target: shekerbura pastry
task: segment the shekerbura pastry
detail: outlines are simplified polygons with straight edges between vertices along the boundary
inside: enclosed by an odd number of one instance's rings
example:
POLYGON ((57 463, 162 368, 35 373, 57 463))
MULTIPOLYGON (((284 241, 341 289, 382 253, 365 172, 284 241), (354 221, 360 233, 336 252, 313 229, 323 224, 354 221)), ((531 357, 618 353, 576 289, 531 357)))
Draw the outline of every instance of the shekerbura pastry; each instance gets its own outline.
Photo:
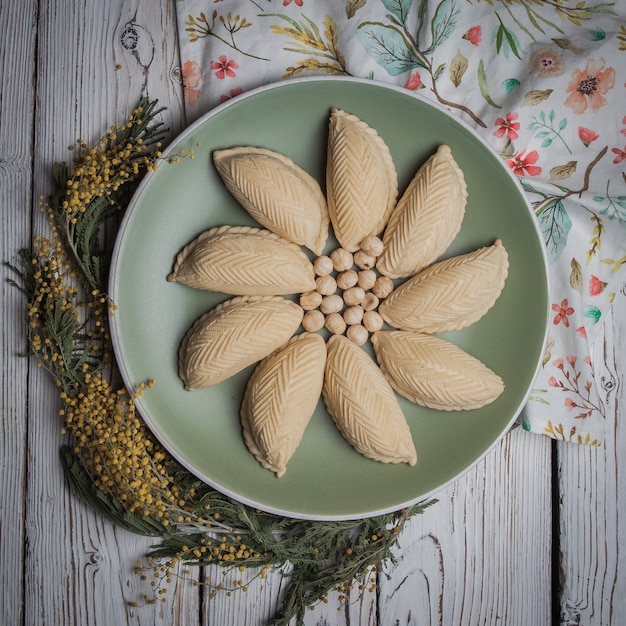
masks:
POLYGON ((288 157, 268 149, 252 147, 235 147, 213 152, 213 159, 218 172, 230 192, 258 223, 282 237, 297 244, 305 246, 317 254, 321 254, 328 236, 329 218, 325 197, 317 181, 288 157))
POLYGON ((494 401, 504 391, 504 384, 501 378, 480 361, 457 346, 439 337, 411 332, 395 331, 377 331, 372 336, 372 342, 378 363, 396 391, 409 400, 419 405, 441 410, 466 410, 479 408, 494 401))
POLYGON ((191 390, 211 386, 223 381, 250 365, 262 359, 288 341, 298 328, 302 320, 303 310, 296 304, 279 296, 255 297, 238 296, 219 305, 198 319, 192 326, 184 338, 179 351, 179 373, 185 384, 186 389, 191 390))
POLYGON ((283 347, 263 360, 254 371, 247 385, 240 412, 245 443, 263 467, 274 472, 278 478, 284 475, 289 461, 299 444, 319 400, 323 382, 326 357, 326 345, 321 335, 313 333, 303 333, 294 337, 283 347))
POLYGON ((179 282, 191 287, 235 295, 283 295, 308 291, 315 287, 315 277, 312 263, 299 246, 267 230, 244 226, 221 226, 205 231, 181 250, 177 257, 173 271, 168 277, 169 281, 179 282))
POLYGON ((357 117, 338 109, 332 109, 328 140, 326 179, 328 209, 335 236, 343 248, 351 252, 357 250, 360 244, 366 237, 381 233, 396 202, 398 190, 396 169, 387 146, 375 130, 357 117))
POLYGON ((429 333, 447 332, 467 327, 477 321, 492 307, 502 291, 508 271, 508 255, 502 241, 498 240, 492 245, 433 264, 395 289, 379 308, 379 313, 388 324, 397 329, 429 333))
POLYGON ((442 255, 459 232, 465 211, 467 191, 463 173, 454 159, 449 146, 443 144, 438 149, 417 172, 392 212, 383 237, 384 249, 376 265, 379 272, 394 279, 413 275, 433 262, 442 255))
POLYGON ((385 463, 404 463, 416 465, 417 455, 410 430, 398 401, 390 384, 380 369, 364 350, 342 335, 334 335, 328 340, 327 347, 328 352, 323 389, 323 397, 329 413, 343 436, 358 452, 371 459, 385 463))

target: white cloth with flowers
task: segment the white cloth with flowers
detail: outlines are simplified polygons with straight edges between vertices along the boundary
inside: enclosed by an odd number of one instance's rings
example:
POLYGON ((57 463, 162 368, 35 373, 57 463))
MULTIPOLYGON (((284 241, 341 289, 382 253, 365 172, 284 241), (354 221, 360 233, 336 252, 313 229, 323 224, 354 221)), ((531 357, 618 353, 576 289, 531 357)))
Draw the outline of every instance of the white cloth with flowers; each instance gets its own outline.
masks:
POLYGON ((405 87, 442 104, 477 130, 486 142, 493 146, 521 180, 544 236, 551 280, 551 316, 547 351, 520 421, 527 430, 563 440, 600 445, 604 438, 606 393, 595 376, 588 346, 597 336, 617 290, 623 287, 626 276, 626 3, 585 0, 506 0, 180 0, 176 1, 187 118, 189 123, 216 105, 260 85, 295 77, 317 74, 358 76, 405 87))

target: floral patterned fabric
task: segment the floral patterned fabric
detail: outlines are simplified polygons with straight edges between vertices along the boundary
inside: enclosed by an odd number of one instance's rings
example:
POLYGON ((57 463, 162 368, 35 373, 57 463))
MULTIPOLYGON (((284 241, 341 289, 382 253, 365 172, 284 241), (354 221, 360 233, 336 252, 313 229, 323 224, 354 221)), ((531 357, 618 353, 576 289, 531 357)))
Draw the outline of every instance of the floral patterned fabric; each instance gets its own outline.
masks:
POLYGON ((262 84, 312 74, 357 76, 400 86, 440 103, 477 130, 520 179, 544 236, 551 276, 551 313, 548 345, 538 377, 521 418, 524 429, 561 440, 600 445, 604 435, 604 391, 595 377, 588 344, 596 339, 615 294, 626 278, 626 3, 589 0, 186 0, 176 1, 187 117, 189 123, 216 105, 262 84))

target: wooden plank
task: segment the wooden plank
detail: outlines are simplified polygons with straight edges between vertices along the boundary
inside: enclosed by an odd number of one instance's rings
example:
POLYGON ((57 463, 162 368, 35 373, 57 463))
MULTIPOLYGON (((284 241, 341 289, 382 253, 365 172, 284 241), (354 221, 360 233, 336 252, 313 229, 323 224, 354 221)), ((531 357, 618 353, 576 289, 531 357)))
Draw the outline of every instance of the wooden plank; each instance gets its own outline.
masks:
POLYGON ((558 603, 561 626, 603 626, 623 623, 626 613, 626 501, 624 495, 624 484, 626 480, 626 462, 623 455, 626 445, 626 427, 624 409, 626 403, 626 285, 617 294, 613 306, 611 319, 607 321, 604 331, 593 346, 592 359, 597 380, 601 382, 607 422, 607 432, 605 444, 600 447, 579 446, 560 442, 558 446, 558 475, 561 504, 559 520, 560 554, 559 562, 560 590, 558 603))
MULTIPOLYGON (((197 623, 199 596, 196 587, 174 580, 164 602, 138 609, 130 608, 127 603, 151 592, 150 584, 133 574, 134 559, 143 555, 151 541, 117 529, 97 516, 69 493, 57 454, 64 437, 60 435, 57 390, 45 374, 33 370, 29 390, 28 444, 30 481, 26 505, 27 554, 25 568, 24 623, 111 625, 197 623)), ((38 22, 37 112, 35 130, 35 196, 51 192, 51 165, 54 160, 68 161, 70 154, 66 147, 79 137, 91 142, 98 138, 112 122, 121 122, 143 94, 158 98, 169 110, 164 114, 172 136, 182 128, 181 86, 172 70, 177 64, 174 4, 134 0, 111 3, 54 0, 41 4, 38 22)), ((46 232, 42 218, 36 214, 36 231, 46 232)))
POLYGON ((391 572, 391 580, 380 577, 379 623, 402 626, 451 624, 472 626, 476 624, 505 624, 509 626, 550 623, 551 603, 551 443, 547 440, 517 429, 507 435, 475 468, 439 494, 439 502, 411 520, 400 539, 397 565, 391 572))
POLYGON ((0 31, 3 39, 0 51, 0 73, 3 83, 0 101, 0 216, 2 227, 0 237, 0 300, 2 304, 2 333, 0 337, 0 350, 2 366, 2 380, 0 424, 0 456, 2 468, 2 503, 0 507, 0 617, 1 624, 21 624, 23 616, 22 604, 24 548, 23 524, 28 476, 27 424, 26 420, 28 361, 16 355, 26 352, 26 320, 23 295, 6 280, 17 278, 3 263, 8 262, 19 266, 18 249, 30 246, 31 232, 30 206, 33 191, 32 170, 34 92, 32 86, 35 67, 35 49, 36 33, 34 25, 37 7, 34 1, 5 4, 0 10, 0 31))

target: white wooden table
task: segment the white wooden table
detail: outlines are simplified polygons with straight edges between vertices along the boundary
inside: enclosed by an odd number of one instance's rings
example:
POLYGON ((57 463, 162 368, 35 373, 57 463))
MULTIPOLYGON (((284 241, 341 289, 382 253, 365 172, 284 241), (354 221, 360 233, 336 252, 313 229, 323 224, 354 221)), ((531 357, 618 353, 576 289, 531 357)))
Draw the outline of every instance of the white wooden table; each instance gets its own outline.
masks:
MULTIPOLYGON (((401 536, 397 566, 389 570, 390 580, 381 575, 377 591, 349 605, 334 597, 308 614, 307 625, 464 625, 541 626, 551 624, 595 626, 626 624, 626 427, 624 411, 626 404, 626 294, 623 287, 615 299, 612 320, 592 350, 595 366, 603 386, 609 423, 606 444, 596 448, 559 443, 516 429, 505 437, 477 467, 438 495, 439 503, 411 521, 401 536)), ((284 583, 278 574, 251 586, 247 593, 213 598, 189 580, 174 581, 164 603, 133 609, 127 604, 149 590, 133 572, 134 561, 145 553, 151 542, 111 526, 69 494, 57 452, 63 442, 56 391, 50 379, 29 360, 15 356, 26 349, 24 303, 19 293, 4 282, 8 272, 2 267, 2 404, 0 534, 1 624, 120 626, 128 624, 240 625, 259 626, 275 613, 284 583)), ((107 125, 129 112, 142 94, 157 99, 168 109, 165 115, 171 139, 185 126, 176 32, 175 1, 0 0, 2 94, 0 101, 0 209, 2 213, 1 259, 15 261, 15 251, 30 244, 34 233, 43 231, 46 224, 36 208, 38 195, 51 192, 51 162, 68 160, 67 147, 80 137, 93 142, 107 125)))

